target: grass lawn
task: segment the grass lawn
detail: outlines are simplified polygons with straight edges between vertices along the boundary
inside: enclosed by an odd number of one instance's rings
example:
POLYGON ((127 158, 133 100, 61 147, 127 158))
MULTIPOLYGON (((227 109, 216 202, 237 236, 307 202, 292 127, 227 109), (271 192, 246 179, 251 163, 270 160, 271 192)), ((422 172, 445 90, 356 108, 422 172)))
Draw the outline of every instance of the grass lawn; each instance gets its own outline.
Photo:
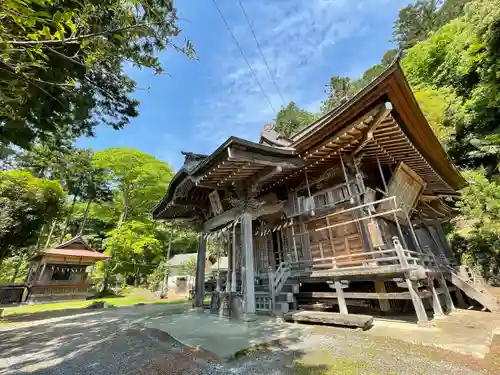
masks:
POLYGON ((127 296, 123 297, 111 297, 98 299, 88 300, 71 301, 54 303, 27 305, 4 308, 2 317, 7 318, 22 315, 28 315, 37 313, 61 310, 84 308, 95 301, 103 301, 111 304, 117 307, 130 306, 137 303, 154 304, 177 304, 185 302, 187 300, 153 300, 132 296, 127 296))

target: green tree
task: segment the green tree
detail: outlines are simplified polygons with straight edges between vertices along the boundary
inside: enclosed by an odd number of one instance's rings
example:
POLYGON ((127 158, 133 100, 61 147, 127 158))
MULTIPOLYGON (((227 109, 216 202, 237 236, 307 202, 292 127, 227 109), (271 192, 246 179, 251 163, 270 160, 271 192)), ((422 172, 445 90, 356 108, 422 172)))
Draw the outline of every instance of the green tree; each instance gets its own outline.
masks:
POLYGON ((280 134, 286 137, 289 137, 300 130, 304 128, 310 124, 315 120, 315 116, 310 112, 299 108, 295 103, 296 102, 291 101, 286 107, 282 107, 278 113, 275 120, 276 125, 275 130, 280 134))
MULTIPOLYGON (((94 167, 106 170, 110 181, 115 190, 115 204, 120 207, 121 213, 115 228, 117 235, 111 234, 111 238, 106 240, 106 247, 108 252, 113 258, 122 256, 117 252, 121 249, 118 244, 116 250, 114 246, 115 242, 119 237, 122 225, 129 219, 136 220, 133 222, 148 221, 151 216, 151 209, 161 198, 167 189, 173 173, 168 164, 161 161, 150 155, 134 149, 124 148, 110 148, 95 153, 93 159, 94 167)), ((117 272, 116 264, 112 268, 109 262, 103 267, 103 274, 102 291, 107 290, 108 280, 112 273, 117 272)))
POLYGON ((449 145, 449 152, 457 164, 469 168, 485 167, 489 176, 499 174, 498 167, 500 156, 497 145, 498 138, 492 135, 500 133, 500 80, 498 76, 500 56, 500 32, 497 26, 500 21, 500 2, 476 0, 466 7, 465 14, 442 27, 426 40, 419 43, 407 51, 403 61, 403 65, 411 84, 418 87, 426 86, 432 89, 445 87, 449 88, 461 103, 460 109, 448 116, 448 121, 454 124, 454 139, 449 145))
POLYGON ((0 261, 10 255, 14 251, 21 248, 25 249, 35 244, 40 230, 44 223, 51 220, 59 211, 65 194, 60 184, 56 181, 52 181, 36 178, 28 172, 15 170, 11 171, 0 172, 0 261))
POLYGON ((109 148, 102 151, 99 151, 94 154, 93 161, 95 167, 106 170, 111 183, 120 201, 116 203, 121 206, 121 215, 118 225, 129 218, 149 218, 152 207, 162 198, 173 175, 172 171, 168 164, 157 159, 153 156, 134 149, 126 148, 109 148))
MULTIPOLYGON (((85 202, 86 206, 85 214, 82 218, 80 228, 74 234, 82 232, 86 222, 92 202, 103 202, 112 200, 112 193, 103 169, 96 168, 93 164, 93 151, 89 149, 63 148, 56 148, 49 144, 37 144, 31 150, 22 152, 18 157, 18 166, 31 172, 40 177, 59 180, 65 190, 71 198, 65 210, 65 217, 59 229, 59 241, 60 243, 67 233, 67 228, 73 214, 77 202, 85 202)), ((52 224, 46 243, 50 243, 58 220, 55 220, 52 224)))
POLYGON ((470 184, 462 190, 462 198, 458 205, 461 210, 461 215, 457 218, 456 230, 452 237, 453 248, 461 258, 462 262, 475 268, 487 279, 496 285, 500 285, 500 184, 498 180, 488 179, 484 170, 466 171, 464 175, 470 184))
POLYGON ((447 87, 437 88, 433 88, 426 86, 416 86, 413 91, 421 109, 434 132, 443 145, 447 148, 453 140, 455 135, 455 130, 454 125, 451 120, 461 109, 462 102, 455 94, 453 90, 447 87))
POLYGON ((325 91, 327 95, 327 99, 322 103, 321 112, 325 113, 331 110, 343 102, 346 101, 354 95, 357 91, 357 86, 355 81, 353 81, 348 77, 333 76, 330 80, 329 84, 326 87, 325 91))
POLYGON ((73 139, 82 135, 93 135, 93 129, 99 123, 106 124, 116 129, 122 128, 133 117, 137 116, 138 101, 130 96, 135 89, 135 82, 124 73, 124 64, 150 68, 156 73, 164 72, 156 53, 167 48, 171 48, 193 57, 192 43, 178 44, 174 41, 180 32, 177 24, 177 16, 171 0, 110 0, 94 1, 40 0, 4 0, 0 5, 0 50, 2 57, 0 65, 0 142, 6 145, 13 144, 27 149, 35 140, 60 140, 73 139))
POLYGON ((437 0, 417 0, 416 4, 411 4, 406 7, 401 9, 393 27, 393 39, 398 45, 401 50, 405 50, 413 46, 420 41, 424 40, 435 27, 436 20, 437 0))

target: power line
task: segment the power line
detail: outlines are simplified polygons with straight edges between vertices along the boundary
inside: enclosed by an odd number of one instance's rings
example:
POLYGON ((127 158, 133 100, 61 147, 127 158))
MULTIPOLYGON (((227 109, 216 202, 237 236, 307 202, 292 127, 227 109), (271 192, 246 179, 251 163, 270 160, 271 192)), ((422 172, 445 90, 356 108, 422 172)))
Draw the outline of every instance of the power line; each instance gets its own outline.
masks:
POLYGON ((258 49, 267 69, 277 91, 281 99, 284 106, 286 106, 285 100, 284 99, 271 71, 263 52, 259 42, 257 38, 253 27, 247 14, 241 1, 242 0, 238 0, 240 6, 244 14, 248 24, 250 28, 254 39, 257 45, 258 49))
POLYGON ((276 110, 273 105, 258 78, 256 74, 252 68, 244 53, 242 49, 230 28, 217 3, 216 0, 212 0, 220 15, 223 21, 231 36, 238 48, 248 67, 254 76, 260 88, 274 112, 276 113, 276 110))

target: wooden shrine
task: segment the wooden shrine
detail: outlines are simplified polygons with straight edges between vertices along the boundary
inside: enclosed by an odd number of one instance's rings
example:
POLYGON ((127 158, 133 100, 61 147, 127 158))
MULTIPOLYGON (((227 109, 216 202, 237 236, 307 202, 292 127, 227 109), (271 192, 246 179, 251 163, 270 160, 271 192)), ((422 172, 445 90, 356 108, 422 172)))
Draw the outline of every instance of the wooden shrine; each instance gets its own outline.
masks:
POLYGON ((30 260, 31 264, 26 284, 30 285, 29 289, 28 302, 38 302, 55 301, 75 299, 84 299, 89 296, 90 278, 87 271, 88 266, 94 267, 95 262, 108 259, 110 257, 92 249, 81 236, 78 236, 60 244, 54 248, 39 250, 30 260))
MULTIPOLYGON (((426 309, 437 315, 452 311, 455 303, 463 303, 464 299, 456 278, 468 283, 451 251, 441 226, 455 215, 453 205, 465 181, 450 160, 423 115, 399 65, 395 63, 357 94, 290 138, 281 137, 267 125, 258 144, 232 136, 210 155, 186 153, 184 166, 174 177, 165 196, 152 211, 155 219, 180 220, 200 231, 199 259, 205 259, 206 241, 216 236, 228 249, 228 275, 224 290, 217 285, 217 301, 225 301, 225 315, 252 314, 256 312, 279 313, 321 305, 347 315, 352 306, 389 313, 414 310, 420 324, 428 324, 426 309)), ((477 288, 466 293, 492 310, 498 307, 477 288)), ((204 267, 198 267, 196 306, 202 306, 204 267)))

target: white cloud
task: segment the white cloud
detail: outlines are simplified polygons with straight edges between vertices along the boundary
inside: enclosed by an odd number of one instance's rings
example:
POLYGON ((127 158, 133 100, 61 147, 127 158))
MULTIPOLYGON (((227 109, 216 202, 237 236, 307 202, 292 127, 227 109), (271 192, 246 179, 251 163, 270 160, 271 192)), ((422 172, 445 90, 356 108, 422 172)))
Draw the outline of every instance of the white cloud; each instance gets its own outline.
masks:
MULTIPOLYGON (((347 0, 280 0, 271 2, 267 0, 242 0, 258 38, 273 75, 286 102, 293 100, 307 108, 318 110, 320 102, 324 95, 322 91, 312 94, 308 87, 309 79, 316 69, 326 64, 325 57, 329 49, 340 41, 367 33, 366 20, 376 12, 383 12, 383 3, 398 1, 396 0, 375 1, 369 0, 359 0, 355 2, 347 0)), ((202 148, 201 152, 211 152, 230 135, 256 140, 264 124, 272 121, 275 115, 258 84, 231 38, 228 34, 223 41, 225 50, 213 68, 213 76, 210 81, 214 92, 198 108, 195 138, 202 148)), ((220 0, 219 4, 255 73, 259 79, 275 109, 278 110, 282 103, 258 51, 249 27, 237 2, 220 0)))

